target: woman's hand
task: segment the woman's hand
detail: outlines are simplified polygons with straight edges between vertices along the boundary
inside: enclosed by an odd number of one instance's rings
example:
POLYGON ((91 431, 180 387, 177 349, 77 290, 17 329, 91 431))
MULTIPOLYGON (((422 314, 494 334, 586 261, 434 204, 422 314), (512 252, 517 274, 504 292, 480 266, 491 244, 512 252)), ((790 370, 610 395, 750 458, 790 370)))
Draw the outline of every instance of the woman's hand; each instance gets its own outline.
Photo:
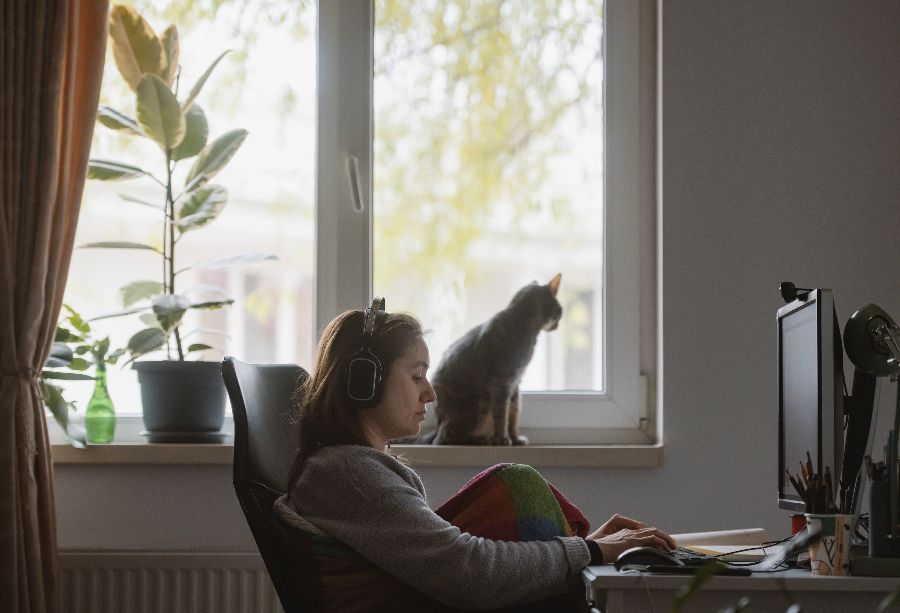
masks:
POLYGON ((618 515, 614 515, 597 530, 586 538, 596 541, 602 552, 604 562, 612 563, 624 550, 634 547, 649 546, 669 550, 675 547, 675 543, 671 536, 655 528, 649 527, 638 521, 618 515))

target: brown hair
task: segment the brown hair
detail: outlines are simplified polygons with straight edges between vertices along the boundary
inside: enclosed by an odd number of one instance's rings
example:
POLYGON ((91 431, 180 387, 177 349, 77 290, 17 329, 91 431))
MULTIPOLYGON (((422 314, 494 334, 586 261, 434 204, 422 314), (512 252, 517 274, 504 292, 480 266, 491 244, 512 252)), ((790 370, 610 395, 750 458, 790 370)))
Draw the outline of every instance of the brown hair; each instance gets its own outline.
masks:
MULTIPOLYGON (((306 459, 325 447, 336 445, 369 445, 359 421, 359 409, 347 396, 346 366, 349 359, 360 348, 364 319, 364 312, 356 310, 341 313, 326 326, 319 339, 312 375, 301 383, 295 394, 295 404, 298 414, 298 450, 289 481, 290 490, 299 477, 306 459)), ((379 358, 384 369, 382 376, 386 380, 393 363, 404 354, 412 343, 423 335, 420 323, 410 314, 386 314, 376 327, 370 347, 379 358)))

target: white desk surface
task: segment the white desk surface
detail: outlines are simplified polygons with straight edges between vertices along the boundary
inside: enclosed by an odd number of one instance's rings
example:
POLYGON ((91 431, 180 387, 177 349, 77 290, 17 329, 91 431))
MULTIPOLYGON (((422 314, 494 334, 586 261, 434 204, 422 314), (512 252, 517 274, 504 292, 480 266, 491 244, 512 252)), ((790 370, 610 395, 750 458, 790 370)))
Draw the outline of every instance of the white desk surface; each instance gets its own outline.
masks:
MULTIPOLYGON (((726 607, 734 607, 743 595, 749 598, 748 612, 765 611, 784 612, 790 604, 800 603, 804 612, 874 612, 882 599, 900 587, 900 578, 880 577, 820 577, 803 570, 790 570, 776 573, 758 573, 748 577, 715 576, 708 579, 687 603, 686 611, 694 612, 707 611, 717 612, 726 607)), ((669 612, 671 608, 671 602, 680 588, 688 583, 692 577, 683 575, 641 574, 636 572, 620 573, 610 565, 585 567, 583 575, 600 610, 606 613, 645 611, 669 612)))

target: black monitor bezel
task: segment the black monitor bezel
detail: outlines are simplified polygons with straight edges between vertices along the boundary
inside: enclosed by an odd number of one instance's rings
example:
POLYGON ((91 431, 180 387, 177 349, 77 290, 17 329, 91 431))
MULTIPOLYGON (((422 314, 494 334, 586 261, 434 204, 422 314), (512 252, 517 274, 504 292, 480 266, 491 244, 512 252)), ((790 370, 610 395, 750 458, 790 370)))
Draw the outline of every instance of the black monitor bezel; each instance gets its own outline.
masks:
POLYGON ((843 369, 842 356, 836 355, 833 296, 831 290, 819 288, 810 292, 806 299, 798 299, 778 309, 777 316, 778 355, 777 363, 778 379, 778 508, 794 511, 805 511, 805 505, 799 495, 789 486, 785 489, 783 476, 788 469, 793 475, 799 472, 800 466, 785 467, 784 429, 783 344, 782 321, 794 313, 809 308, 816 309, 817 340, 818 414, 817 448, 814 468, 817 474, 823 474, 826 464, 830 466, 836 480, 839 476, 843 451, 843 397, 835 390, 838 383, 837 368, 843 369))

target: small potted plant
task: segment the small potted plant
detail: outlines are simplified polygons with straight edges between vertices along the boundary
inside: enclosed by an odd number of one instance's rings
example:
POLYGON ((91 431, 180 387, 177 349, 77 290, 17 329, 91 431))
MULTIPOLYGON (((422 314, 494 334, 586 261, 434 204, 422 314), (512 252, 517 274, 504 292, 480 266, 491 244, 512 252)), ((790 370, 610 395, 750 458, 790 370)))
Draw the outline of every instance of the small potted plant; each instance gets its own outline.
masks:
POLYGON ((179 38, 176 26, 169 26, 159 37, 135 9, 115 4, 110 11, 109 32, 114 59, 121 75, 135 95, 135 117, 101 104, 97 120, 104 126, 136 138, 149 139, 157 145, 160 153, 159 175, 140 165, 109 160, 90 159, 87 178, 118 182, 147 176, 160 186, 159 203, 126 199, 159 209, 164 237, 161 246, 123 241, 96 242, 80 246, 86 248, 142 250, 162 258, 161 279, 137 280, 120 289, 124 310, 104 317, 144 313, 142 320, 148 326, 134 334, 127 343, 129 361, 159 351, 165 352, 165 360, 133 362, 140 382, 144 423, 152 440, 192 440, 210 440, 202 435, 219 431, 224 420, 225 394, 218 362, 192 361, 186 359, 190 354, 212 348, 202 343, 187 344, 180 328, 184 315, 191 309, 221 309, 234 301, 220 295, 196 301, 180 288, 179 275, 189 269, 218 269, 276 258, 266 253, 242 253, 185 265, 176 258, 176 246, 185 235, 207 226, 219 216, 228 200, 226 187, 210 182, 233 157, 247 137, 247 130, 234 129, 209 142, 207 115, 195 101, 211 73, 228 51, 219 55, 186 94, 179 92, 179 38), (180 185, 174 179, 178 165, 192 163, 180 185))
POLYGON ((124 348, 109 351, 110 342, 108 337, 98 340, 93 335, 89 323, 69 305, 63 304, 64 313, 58 324, 53 344, 40 376, 39 387, 44 403, 74 446, 82 447, 87 443, 107 443, 113 440, 115 428, 115 411, 107 390, 106 375, 106 366, 116 363, 124 353, 124 348), (80 381, 85 380, 94 381, 94 391, 87 405, 84 418, 85 428, 81 429, 70 422, 70 413, 78 410, 75 401, 66 400, 63 389, 57 381, 80 381), (93 365, 95 372, 94 377, 85 373, 93 365))

